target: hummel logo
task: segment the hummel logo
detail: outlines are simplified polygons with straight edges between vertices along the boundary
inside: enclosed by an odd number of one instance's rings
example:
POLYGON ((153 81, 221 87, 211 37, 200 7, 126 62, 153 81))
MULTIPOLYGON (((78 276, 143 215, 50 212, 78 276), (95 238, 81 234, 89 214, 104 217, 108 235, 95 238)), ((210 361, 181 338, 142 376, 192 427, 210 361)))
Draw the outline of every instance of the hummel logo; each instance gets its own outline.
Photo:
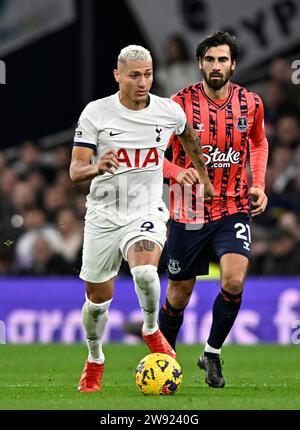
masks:
POLYGON ((198 123, 197 126, 197 130, 201 132, 204 131, 205 131, 204 126, 204 124, 200 123, 198 123))
POLYGON ((124 133, 126 132, 121 132, 113 133, 111 130, 110 132, 110 136, 114 136, 119 135, 124 133))

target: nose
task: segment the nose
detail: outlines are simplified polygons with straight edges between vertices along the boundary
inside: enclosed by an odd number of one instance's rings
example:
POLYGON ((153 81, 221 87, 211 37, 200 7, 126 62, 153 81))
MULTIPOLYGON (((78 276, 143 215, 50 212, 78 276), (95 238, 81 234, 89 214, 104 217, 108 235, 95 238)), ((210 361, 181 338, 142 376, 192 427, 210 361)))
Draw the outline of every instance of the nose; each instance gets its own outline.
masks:
POLYGON ((141 88, 145 88, 146 86, 146 78, 143 76, 141 76, 138 82, 138 86, 141 88))
POLYGON ((218 60, 215 60, 213 64, 213 71, 220 71, 221 67, 220 68, 220 64, 218 60))

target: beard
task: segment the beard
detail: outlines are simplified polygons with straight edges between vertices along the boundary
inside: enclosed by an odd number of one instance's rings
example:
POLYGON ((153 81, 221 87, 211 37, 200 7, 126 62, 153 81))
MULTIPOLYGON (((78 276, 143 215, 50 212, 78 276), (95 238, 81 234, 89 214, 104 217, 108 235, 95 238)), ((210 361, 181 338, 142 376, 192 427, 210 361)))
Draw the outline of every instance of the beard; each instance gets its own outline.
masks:
POLYGON ((212 73, 209 75, 202 69, 201 71, 204 79, 206 83, 211 89, 215 90, 219 90, 228 82, 230 78, 233 74, 233 71, 231 70, 227 73, 224 75, 220 74, 216 74, 214 75, 218 75, 218 79, 213 78, 211 77, 212 73))

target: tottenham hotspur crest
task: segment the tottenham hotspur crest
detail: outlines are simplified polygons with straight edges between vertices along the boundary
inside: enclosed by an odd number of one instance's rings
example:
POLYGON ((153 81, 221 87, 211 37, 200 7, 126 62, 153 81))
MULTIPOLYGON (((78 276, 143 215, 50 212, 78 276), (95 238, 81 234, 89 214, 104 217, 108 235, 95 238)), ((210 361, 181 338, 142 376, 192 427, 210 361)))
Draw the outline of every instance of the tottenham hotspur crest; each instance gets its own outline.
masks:
POLYGON ((247 130, 248 126, 247 117, 239 117, 236 125, 237 130, 241 132, 245 132, 247 130))

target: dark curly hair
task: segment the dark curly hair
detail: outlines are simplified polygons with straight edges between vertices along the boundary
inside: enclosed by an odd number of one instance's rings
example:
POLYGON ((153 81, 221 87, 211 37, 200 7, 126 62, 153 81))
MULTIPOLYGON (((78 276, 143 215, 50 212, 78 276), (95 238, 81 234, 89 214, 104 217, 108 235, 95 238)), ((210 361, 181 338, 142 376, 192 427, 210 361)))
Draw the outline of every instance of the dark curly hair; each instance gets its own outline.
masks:
POLYGON ((229 34, 228 32, 219 31, 212 34, 201 40, 196 49, 196 56, 197 60, 202 59, 209 48, 218 46, 223 45, 228 45, 230 49, 231 55, 231 60, 233 61, 237 59, 238 55, 238 49, 235 36, 229 34))

